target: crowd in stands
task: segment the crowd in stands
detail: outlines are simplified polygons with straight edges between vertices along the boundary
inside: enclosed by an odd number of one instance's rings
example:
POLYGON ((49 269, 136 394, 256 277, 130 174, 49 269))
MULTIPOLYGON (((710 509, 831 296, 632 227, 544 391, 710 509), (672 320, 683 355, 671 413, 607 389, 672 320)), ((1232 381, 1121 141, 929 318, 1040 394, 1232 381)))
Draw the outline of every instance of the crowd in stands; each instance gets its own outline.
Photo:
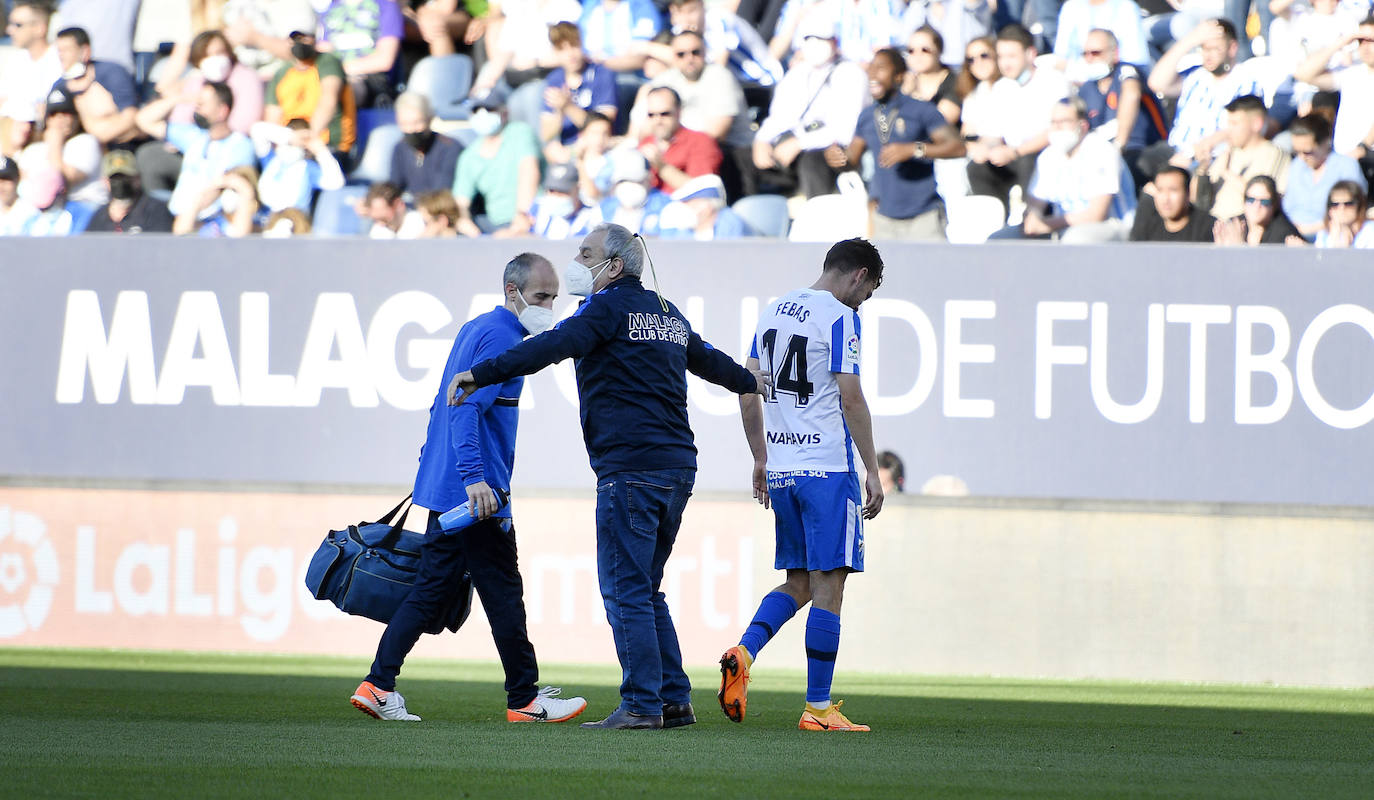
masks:
POLYGON ((0 235, 55 236, 95 232, 225 237, 366 234, 376 238, 579 236, 606 220, 649 236, 703 240, 780 235, 809 208, 859 208, 865 234, 884 240, 1002 240, 1214 242, 1228 244, 1374 248, 1368 196, 1374 173, 1374 21, 1370 0, 1183 0, 161 0, 0 0, 0 235))

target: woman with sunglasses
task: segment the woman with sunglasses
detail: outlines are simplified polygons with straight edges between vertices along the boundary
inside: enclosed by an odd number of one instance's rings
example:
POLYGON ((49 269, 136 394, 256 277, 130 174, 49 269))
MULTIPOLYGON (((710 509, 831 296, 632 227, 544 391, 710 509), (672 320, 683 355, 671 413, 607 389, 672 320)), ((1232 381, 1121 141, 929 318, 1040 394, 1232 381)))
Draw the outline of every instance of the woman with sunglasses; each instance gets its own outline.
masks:
POLYGON ((1320 248, 1349 248, 1374 249, 1374 227, 1367 224, 1367 197, 1357 182, 1347 180, 1336 183, 1329 192, 1324 227, 1317 232, 1314 244, 1320 248))
POLYGON ((934 104, 951 125, 957 124, 960 116, 960 107, 956 87, 956 75, 941 61, 944 45, 944 39, 935 28, 926 25, 913 32, 908 42, 906 53, 907 72, 901 87, 901 93, 934 104))
POLYGON ((1262 245, 1305 244, 1297 229, 1284 213, 1281 206, 1281 197, 1273 177, 1266 175, 1256 175, 1245 184, 1242 214, 1226 220, 1219 220, 1214 227, 1214 239, 1218 244, 1255 246, 1262 245))
POLYGON ((964 66, 957 78, 955 86, 955 95, 962 108, 962 133, 966 141, 970 142, 969 149, 971 158, 980 147, 985 160, 988 145, 979 142, 980 126, 986 128, 994 111, 991 99, 993 87, 1002 76, 996 61, 995 40, 991 37, 981 37, 970 42, 965 51, 964 66))

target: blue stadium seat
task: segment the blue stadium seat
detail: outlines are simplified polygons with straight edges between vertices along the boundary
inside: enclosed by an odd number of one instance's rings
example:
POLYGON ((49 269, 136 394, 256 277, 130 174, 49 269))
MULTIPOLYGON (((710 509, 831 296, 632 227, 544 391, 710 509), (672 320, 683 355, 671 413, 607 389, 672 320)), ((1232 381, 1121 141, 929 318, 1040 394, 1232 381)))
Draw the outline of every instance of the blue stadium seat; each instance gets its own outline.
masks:
POLYGON ((312 233, 316 236, 347 236, 358 235, 365 232, 365 222, 359 219, 354 210, 355 203, 366 195, 367 186, 353 185, 334 190, 328 190, 320 192, 316 202, 312 223, 312 233))
POLYGON ((350 175, 350 181, 367 184, 389 180, 391 160, 396 144, 402 140, 403 135, 396 124, 386 124, 372 130, 366 141, 361 157, 350 175))
POLYGON ((473 81, 473 62, 469 56, 461 54, 444 56, 430 56, 419 61, 412 69, 407 86, 407 91, 413 91, 425 95, 430 101, 436 116, 444 120, 466 120, 471 113, 465 102, 473 81))
POLYGON ((732 206, 732 210, 760 235, 778 238, 787 238, 790 222, 786 197, 774 194, 760 194, 741 198, 732 206))

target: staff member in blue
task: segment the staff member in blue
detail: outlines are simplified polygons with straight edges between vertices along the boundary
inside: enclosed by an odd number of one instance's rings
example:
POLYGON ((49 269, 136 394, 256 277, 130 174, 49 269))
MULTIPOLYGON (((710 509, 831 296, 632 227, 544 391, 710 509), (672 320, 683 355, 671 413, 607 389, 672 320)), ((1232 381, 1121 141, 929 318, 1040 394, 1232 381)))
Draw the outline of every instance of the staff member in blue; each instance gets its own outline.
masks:
POLYGON ((404 660, 424 630, 459 588, 464 570, 470 573, 486 615, 505 672, 509 722, 562 722, 578 716, 587 706, 584 698, 560 699, 556 688, 537 689, 538 669, 535 653, 527 634, 522 580, 517 567, 517 547, 509 504, 503 507, 493 489, 509 493, 523 376, 507 380, 476 393, 464 407, 448 406, 443 389, 452 376, 478 362, 503 353, 529 335, 547 330, 553 322, 552 304, 558 292, 558 278, 551 264, 541 256, 525 252, 506 264, 503 276, 505 304, 464 324, 456 336, 434 404, 413 493, 414 503, 431 510, 416 583, 381 636, 371 671, 350 700, 360 710, 381 720, 420 721, 420 717, 409 712, 394 684, 404 660), (456 531, 443 531, 438 515, 467 501, 479 521, 456 531))
POLYGON ((678 309, 640 283, 645 252, 642 240, 620 225, 602 223, 586 236, 565 275, 570 293, 590 296, 574 315, 551 330, 455 376, 449 387, 449 403, 460 405, 479 389, 529 374, 569 357, 575 358, 581 422, 591 465, 597 477, 597 552, 600 589, 624 676, 619 707, 602 721, 583 723, 584 728, 653 729, 688 725, 696 722, 676 632, 660 585, 695 478, 696 450, 688 420, 686 371, 739 394, 761 392, 768 383, 763 373, 752 373, 699 338, 678 309))

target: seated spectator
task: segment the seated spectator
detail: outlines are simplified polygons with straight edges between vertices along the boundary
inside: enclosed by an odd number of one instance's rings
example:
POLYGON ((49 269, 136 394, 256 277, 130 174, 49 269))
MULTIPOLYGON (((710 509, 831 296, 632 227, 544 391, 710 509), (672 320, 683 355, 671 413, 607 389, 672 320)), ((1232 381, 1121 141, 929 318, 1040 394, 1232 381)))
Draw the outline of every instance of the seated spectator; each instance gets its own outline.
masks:
POLYGON ((1066 0, 1060 9, 1053 53, 1071 77, 1079 78, 1083 73, 1085 51, 1089 48, 1089 35, 1094 29, 1112 31, 1117 41, 1121 60, 1133 65, 1149 65, 1153 60, 1149 52, 1143 28, 1140 8, 1134 0, 1066 0))
POLYGON ((605 66, 614 72, 635 73, 643 68, 648 55, 650 43, 663 29, 662 15, 651 0, 585 0, 578 24, 581 32, 582 47, 591 62, 605 66))
POLYGON ((961 133, 971 149, 976 145, 985 151, 993 144, 993 90, 1002 77, 997 64, 994 37, 981 37, 967 44, 963 66, 956 77, 955 90, 960 106, 961 133))
POLYGON ((1374 15, 1363 20, 1354 31, 1315 53, 1298 67, 1295 77, 1322 90, 1339 91, 1340 97, 1333 136, 1333 145, 1335 152, 1352 157, 1359 162, 1367 183, 1374 179, 1374 99, 1374 15), (1352 42, 1358 43, 1357 62, 1347 67, 1333 71, 1328 66, 1339 50, 1352 42))
POLYGON ((960 56, 973 40, 990 35, 993 30, 994 7, 986 0, 927 0, 927 2, 910 2, 903 15, 899 30, 913 33, 923 27, 929 27, 937 31, 944 45, 940 56, 946 66, 956 69, 961 65, 960 56))
POLYGON ((956 90, 957 77, 954 71, 947 67, 942 60, 944 45, 943 37, 933 27, 925 26, 914 31, 909 38, 907 46, 906 70, 901 89, 902 93, 916 99, 935 104, 940 112, 951 125, 958 124, 960 117, 960 99, 956 90))
POLYGON ((652 187, 648 163, 636 149, 620 148, 609 154, 611 169, 611 194, 600 204, 601 221, 616 223, 644 236, 658 236, 660 228, 660 216, 663 209, 671 201, 668 195, 652 187))
POLYGON ((312 136, 324 141, 346 172, 353 165, 349 153, 356 142, 356 109, 352 88, 346 80, 342 64, 334 54, 317 51, 313 32, 295 31, 290 35, 292 62, 280 68, 267 87, 265 120, 281 126, 291 119, 301 118, 309 121, 312 136))
POLYGON ((439 190, 450 191, 453 184, 458 160, 463 148, 457 141, 432 130, 431 123, 433 115, 429 101, 424 95, 414 92, 406 92, 398 97, 395 104, 396 122, 403 136, 393 149, 389 180, 417 198, 422 193, 439 190))
POLYGON ((837 172, 827 162, 825 152, 832 145, 849 143, 866 95, 867 77, 863 69, 855 63, 838 59, 837 43, 838 27, 834 21, 823 16, 808 16, 801 28, 801 53, 775 89, 768 115, 759 126, 753 145, 753 165, 759 171, 758 184, 768 183, 787 195, 799 191, 808 198, 837 192, 837 172))
POLYGON ((1374 226, 1370 226, 1366 217, 1368 208, 1367 197, 1361 185, 1353 181, 1340 181, 1333 186, 1328 196, 1324 225, 1316 234, 1314 244, 1319 248, 1347 248, 1374 249, 1374 226))
POLYGON ((78 222, 85 219, 108 200, 108 193, 98 173, 101 165, 102 151, 100 143, 95 137, 82 131, 73 96, 64 90, 54 89, 48 97, 41 140, 26 146, 17 159, 23 175, 37 174, 44 166, 58 169, 68 189, 65 193, 68 208, 78 217, 78 222))
POLYGON ((220 212, 217 198, 223 187, 224 175, 235 167, 256 165, 252 142, 248 137, 229 128, 227 120, 232 110, 233 97, 228 85, 221 83, 206 83, 197 99, 194 124, 165 122, 178 100, 174 97, 158 99, 138 111, 137 125, 149 136, 167 141, 185 155, 177 182, 168 206, 176 218, 175 232, 179 234, 191 233, 220 212))
POLYGON ((670 193, 694 177, 719 173, 722 161, 722 153, 715 140, 709 135, 684 127, 680 122, 681 109, 680 98, 675 90, 665 86, 650 90, 646 96, 647 120, 643 137, 639 141, 639 151, 650 164, 653 188, 670 193))
POLYGON ((0 237, 22 235, 33 217, 37 216, 38 210, 29 202, 19 197, 17 189, 20 178, 20 173, 17 162, 13 159, 0 154, 0 237))
POLYGON ((301 119, 293 119, 284 127, 262 122, 255 125, 253 139, 255 152, 264 167, 257 181, 257 194, 263 207, 271 214, 291 207, 309 211, 315 192, 322 190, 335 190, 344 187, 345 178, 339 165, 324 143, 310 135, 309 123, 301 119))
POLYGON ((879 49, 892 46, 901 41, 903 32, 901 26, 902 6, 893 0, 787 0, 780 13, 774 37, 770 45, 770 55, 782 63, 787 53, 802 49, 808 26, 815 24, 817 19, 838 20, 836 39, 839 57, 866 69, 874 53, 879 49))
POLYGON ((615 72, 605 66, 588 61, 582 46, 581 34, 573 23, 562 22, 551 27, 548 34, 558 66, 547 77, 540 123, 541 141, 545 143, 545 153, 551 163, 567 162, 569 155, 566 148, 575 140, 589 113, 594 111, 614 121, 617 113, 617 93, 615 72))
POLYGON ((73 233, 74 221, 71 212, 66 209, 64 180, 60 171, 49 165, 43 165, 33 171, 25 174, 19 188, 19 195, 35 212, 23 215, 24 221, 15 234, 33 237, 62 237, 73 233))
POLYGON ((417 238, 454 238, 458 237, 457 226, 463 215, 451 192, 446 190, 424 192, 416 197, 416 209, 419 213, 423 224, 423 229, 417 238))
MULTIPOLYGON (((726 68, 737 81, 767 87, 775 85, 783 76, 782 66, 769 52, 767 43, 751 25, 724 7, 714 4, 708 9, 703 0, 669 0, 668 7, 672 32, 675 37, 686 32, 699 34, 704 44, 705 54, 704 63, 726 68)), ((682 50, 675 38, 669 46, 673 52, 664 51, 655 57, 671 65, 676 52, 682 50)))
POLYGON ((280 239, 307 235, 311 232, 313 227, 309 215, 300 209, 292 207, 272 213, 263 227, 262 237, 268 239, 280 239))
POLYGON ((368 234, 371 239, 412 239, 421 237, 426 227, 422 215, 417 211, 407 209, 399 186, 389 182, 381 182, 370 185, 364 201, 364 218, 372 222, 368 234))
POLYGON ((671 195, 672 202, 660 214, 660 235, 665 238, 692 239, 699 241, 727 240, 756 235, 747 223, 727 206, 724 185, 718 175, 706 175, 689 180, 671 195))
POLYGON ((18 0, 10 11, 5 31, 16 51, 5 61, 5 69, 0 72, 0 154, 15 156, 30 138, 32 125, 41 115, 51 88, 62 77, 63 69, 55 46, 48 42, 49 21, 52 13, 48 0, 18 0))
POLYGON ((58 33, 55 45, 64 76, 52 87, 72 95, 83 129, 105 145, 130 141, 138 137, 138 129, 134 121, 139 97, 132 76, 123 66, 110 62, 92 60, 90 39, 82 28, 66 28, 58 33))
POLYGON ((1027 195, 1027 207, 1022 225, 997 234, 997 238, 1048 238, 1057 234, 1061 242, 1082 244, 1125 240, 1129 232, 1129 220, 1136 206, 1135 190, 1129 171, 1116 148, 1102 137, 1089 136, 1087 108, 1081 99, 1075 98, 1057 103, 1052 111, 1048 146, 1039 154, 1027 195))
POLYGON ((453 192, 464 215, 458 231, 466 236, 475 236, 512 225, 521 230, 529 225, 529 212, 539 185, 539 146, 533 129, 524 122, 510 121, 505 104, 505 94, 498 89, 474 102, 475 110, 470 120, 471 128, 481 137, 463 150, 459 158, 453 188, 453 192), (482 199, 481 214, 473 210, 479 193, 482 199))
POLYGON ((290 35, 295 31, 314 32, 317 26, 317 18, 310 0, 227 0, 221 10, 223 31, 233 47, 238 62, 254 70, 265 80, 269 79, 283 66, 293 62, 291 50, 293 42, 290 35))
POLYGON ((332 0, 319 16, 319 28, 322 33, 317 46, 320 51, 334 54, 342 64, 358 107, 389 107, 395 93, 392 72, 396 64, 404 29, 404 20, 397 0, 332 0))
POLYGON ((459 52, 460 48, 476 44, 487 30, 487 19, 468 7, 468 3, 457 0, 409 0, 405 3, 398 2, 402 7, 404 28, 401 45, 402 74, 408 73, 409 67, 426 56, 447 56, 459 52))
POLYGON ((1212 242, 1216 220, 1190 202, 1188 189, 1190 177, 1187 171, 1174 165, 1165 165, 1158 170, 1151 185, 1142 194, 1129 241, 1168 242, 1212 242))
POLYGON ((582 4, 575 0, 492 0, 488 28, 485 38, 488 56, 474 81, 471 96, 483 96, 502 81, 511 89, 544 77, 546 72, 558 66, 550 36, 552 27, 561 22, 577 23, 582 13, 582 4))
POLYGON ((1294 121, 1289 130, 1294 154, 1289 170, 1287 188, 1283 198, 1283 209, 1305 238, 1310 242, 1326 225, 1325 202, 1332 188, 1340 181, 1354 181, 1362 188, 1368 187, 1358 163, 1350 156, 1332 152, 1331 127, 1326 119, 1311 113, 1294 121))
POLYGON ((1050 69, 1036 68, 1037 51, 1030 31, 1018 24, 1010 24, 999 31, 995 47, 999 70, 1004 77, 994 88, 985 119, 979 121, 978 141, 968 146, 969 163, 967 169, 971 194, 997 197, 1010 209, 1010 192, 1013 187, 1020 186, 1024 195, 1038 155, 1048 143, 1049 115, 1055 104, 1069 95, 1071 90, 1062 74, 1050 69))
POLYGON ((1306 244, 1297 229, 1284 213, 1281 204, 1281 195, 1273 178, 1267 175, 1256 175, 1246 183, 1244 195, 1244 211, 1240 216, 1219 220, 1214 229, 1214 239, 1217 244, 1254 246, 1263 245, 1306 244))
POLYGON ((109 202, 95 212, 85 229, 85 233, 110 233, 129 234, 152 233, 172 233, 173 217, 165 204, 145 193, 142 188, 140 175, 133 154, 124 150, 112 150, 102 160, 101 171, 109 196, 109 202))
POLYGON ((1245 189, 1248 179, 1257 175, 1267 175, 1274 179, 1281 193, 1285 189, 1290 158, 1264 136, 1267 116, 1263 100, 1253 95, 1242 95, 1227 105, 1226 141, 1221 145, 1215 158, 1206 168, 1200 168, 1195 177, 1196 187, 1194 193, 1200 207, 1223 221, 1242 215, 1245 189))
POLYGON ((556 240, 577 239, 586 235, 600 220, 596 208, 585 206, 581 199, 579 189, 579 174, 577 168, 571 164, 554 164, 549 166, 543 185, 544 191, 536 200, 531 210, 532 226, 528 230, 517 231, 514 226, 507 229, 512 236, 529 235, 556 240))
POLYGON ((241 238, 253 234, 261 217, 261 206, 257 191, 257 171, 252 165, 243 165, 229 170, 202 192, 195 210, 188 216, 195 220, 194 227, 187 227, 186 217, 178 216, 174 222, 173 233, 194 233, 204 238, 241 238))
POLYGON ((52 4, 57 7, 62 27, 77 27, 87 32, 94 47, 94 58, 99 61, 115 64, 131 75, 134 71, 133 54, 133 38, 141 0, 61 0, 52 4))
POLYGON ((1083 54, 1082 83, 1077 92, 1088 108, 1090 125, 1095 134, 1113 141, 1131 170, 1134 183, 1142 186, 1147 182, 1146 171, 1138 164, 1145 149, 1167 137, 1168 131, 1158 100, 1146 85, 1146 79, 1138 66, 1120 60, 1116 36, 1110 30, 1094 29, 1088 33, 1083 54))
POLYGON ((865 150, 872 149, 877 163, 869 187, 872 235, 874 239, 939 241, 945 239, 943 207, 938 199, 932 158, 957 158, 963 155, 966 147, 934 104, 900 93, 906 63, 899 51, 891 47, 877 51, 869 65, 869 90, 873 102, 860 114, 853 139, 846 148, 834 144, 825 152, 830 166, 839 171, 856 168, 865 150))
POLYGON ((158 83, 157 89, 160 95, 176 94, 180 101, 169 120, 173 122, 190 122, 200 88, 207 82, 227 83, 234 95, 234 112, 229 122, 231 129, 249 136, 253 124, 263 119, 264 107, 264 82, 253 69, 238 62, 227 38, 220 30, 210 30, 199 33, 192 39, 187 52, 187 61, 193 70, 183 77, 180 69, 158 83))
POLYGON ((884 450, 878 454, 878 468, 880 480, 885 494, 903 493, 905 477, 904 470, 904 465, 900 457, 895 453, 889 450, 884 450))
POLYGON ((605 116, 592 112, 572 149, 572 163, 576 166, 579 177, 579 196, 585 206, 598 206, 609 188, 608 154, 617 141, 612 135, 612 122, 605 116))
POLYGON ((1207 20, 1174 44, 1156 64, 1148 79, 1148 86, 1162 97, 1178 98, 1175 118, 1165 146, 1150 149, 1159 153, 1151 159, 1162 160, 1165 155, 1171 163, 1184 168, 1210 161, 1214 148, 1227 138, 1224 129, 1226 105, 1240 95, 1264 96, 1261 85, 1250 70, 1236 69, 1238 48, 1237 32, 1230 22, 1222 19, 1207 20), (1180 63, 1185 55, 1199 48, 1202 56, 1201 67, 1180 71, 1180 63))

